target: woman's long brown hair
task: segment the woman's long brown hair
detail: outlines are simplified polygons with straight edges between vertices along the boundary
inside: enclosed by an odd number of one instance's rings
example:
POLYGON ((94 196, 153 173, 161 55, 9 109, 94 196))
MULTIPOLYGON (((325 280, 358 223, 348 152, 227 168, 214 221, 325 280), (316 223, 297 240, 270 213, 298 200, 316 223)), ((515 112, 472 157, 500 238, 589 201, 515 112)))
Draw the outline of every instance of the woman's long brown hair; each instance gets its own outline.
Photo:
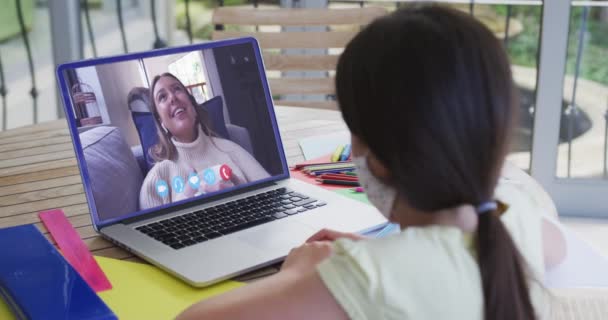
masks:
MULTIPOLYGON (((392 183, 411 206, 422 211, 431 212, 464 204, 478 205, 493 199, 494 190, 507 152, 516 116, 517 101, 508 58, 501 44, 487 28, 469 15, 450 8, 434 5, 415 5, 397 11, 373 22, 363 30, 347 45, 338 63, 336 78, 337 97, 344 119, 350 130, 367 144, 371 150, 392 173, 392 183)), ((480 215, 475 241, 483 289, 485 319, 509 320, 520 319, 531 319, 535 317, 529 294, 527 277, 523 259, 496 211, 480 215)))

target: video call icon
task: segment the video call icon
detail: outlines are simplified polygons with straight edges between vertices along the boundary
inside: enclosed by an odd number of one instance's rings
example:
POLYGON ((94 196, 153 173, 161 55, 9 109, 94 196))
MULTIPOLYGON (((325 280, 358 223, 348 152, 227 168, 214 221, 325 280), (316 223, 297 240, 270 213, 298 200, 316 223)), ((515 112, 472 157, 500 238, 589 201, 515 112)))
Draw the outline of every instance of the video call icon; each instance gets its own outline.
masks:
POLYGON ((183 178, 180 176, 174 176, 172 180, 172 186, 173 190, 177 193, 183 193, 185 184, 183 178))
POLYGON ((212 168, 207 168, 209 169, 204 170, 203 174, 203 178, 207 185, 212 185, 216 183, 216 176, 212 168))
POLYGON ((162 180, 158 180, 156 183, 155 187, 156 191, 159 196, 164 198, 168 196, 169 189, 166 181, 162 180))
POLYGON ((193 173, 190 173, 188 178, 188 182, 192 189, 197 190, 200 186, 200 179, 197 173, 195 172, 191 172, 193 173))
POLYGON ((230 180, 230 179, 232 175, 232 170, 229 166, 224 164, 219 169, 220 176, 223 180, 227 181, 230 180))

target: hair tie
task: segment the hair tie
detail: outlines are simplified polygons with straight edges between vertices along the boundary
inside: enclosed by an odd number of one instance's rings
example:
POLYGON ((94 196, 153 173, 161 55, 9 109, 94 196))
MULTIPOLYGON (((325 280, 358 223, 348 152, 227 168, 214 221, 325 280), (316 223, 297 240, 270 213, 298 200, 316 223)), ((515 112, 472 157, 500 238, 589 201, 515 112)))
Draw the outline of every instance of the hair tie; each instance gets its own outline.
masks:
POLYGON ((479 215, 496 210, 497 208, 498 210, 498 205, 496 201, 487 201, 477 206, 476 209, 477 214, 479 215))

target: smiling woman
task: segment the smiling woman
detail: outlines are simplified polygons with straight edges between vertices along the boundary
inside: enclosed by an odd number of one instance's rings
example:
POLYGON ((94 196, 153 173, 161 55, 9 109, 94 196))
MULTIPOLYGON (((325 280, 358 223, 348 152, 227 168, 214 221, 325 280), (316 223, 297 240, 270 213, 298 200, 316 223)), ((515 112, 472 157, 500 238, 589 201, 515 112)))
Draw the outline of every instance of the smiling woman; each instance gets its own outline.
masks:
POLYGON ((157 128, 159 142, 149 151, 156 162, 145 178, 140 193, 140 208, 145 209, 189 198, 200 194, 217 191, 270 176, 254 157, 236 143, 216 136, 207 123, 208 114, 203 110, 195 107, 197 102, 179 79, 169 72, 154 77, 150 90, 151 94, 151 108, 157 128))

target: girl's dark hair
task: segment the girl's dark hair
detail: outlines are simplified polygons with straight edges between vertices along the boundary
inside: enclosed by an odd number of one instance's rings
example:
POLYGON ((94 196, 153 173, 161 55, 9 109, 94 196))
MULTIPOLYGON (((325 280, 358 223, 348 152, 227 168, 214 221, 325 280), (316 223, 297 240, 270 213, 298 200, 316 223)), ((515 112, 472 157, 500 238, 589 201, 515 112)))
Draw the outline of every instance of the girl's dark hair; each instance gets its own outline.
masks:
POLYGON ((157 134, 159 138, 159 142, 157 144, 150 148, 149 152, 153 159, 158 162, 164 160, 175 160, 177 155, 177 150, 171 139, 171 133, 164 131, 161 126, 161 122, 154 97, 154 89, 158 81, 163 77, 169 77, 177 81, 188 95, 189 99, 197 114, 198 122, 199 122, 204 133, 209 136, 216 136, 208 122, 209 117, 206 111, 202 108, 197 107, 198 104, 193 96, 189 92, 180 80, 174 75, 167 72, 154 77, 150 89, 150 104, 157 130, 157 134))
MULTIPOLYGON (((346 47, 337 65, 336 84, 337 98, 345 121, 351 132, 368 145, 371 151, 392 173, 391 183, 414 209, 431 212, 464 204, 478 205, 492 199, 503 162, 507 152, 516 114, 517 97, 510 70, 510 64, 502 45, 486 27, 469 15, 451 8, 434 5, 417 5, 404 8, 374 21, 358 34, 346 47)), ((529 294, 526 269, 522 258, 499 216, 501 208, 494 212, 481 214, 475 241, 483 286, 485 319, 530 319, 535 317, 529 294)))

